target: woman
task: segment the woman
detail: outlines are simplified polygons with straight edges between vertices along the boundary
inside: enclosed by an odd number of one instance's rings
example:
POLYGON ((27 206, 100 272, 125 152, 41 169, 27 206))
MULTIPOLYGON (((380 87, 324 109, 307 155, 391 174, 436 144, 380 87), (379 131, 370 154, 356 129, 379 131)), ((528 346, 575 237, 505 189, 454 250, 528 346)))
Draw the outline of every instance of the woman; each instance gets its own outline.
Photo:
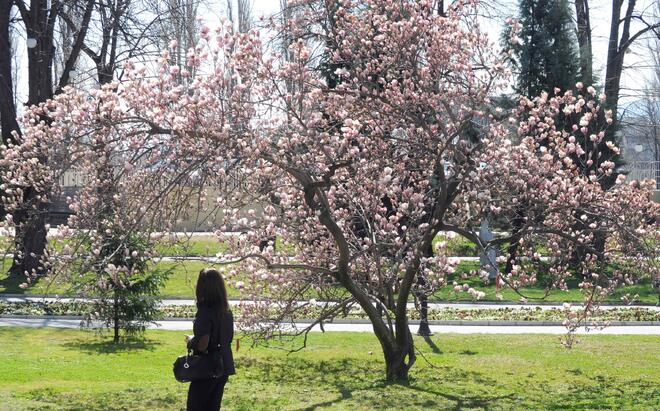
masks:
MULTIPOLYGON (((186 336, 187 347, 197 354, 212 354, 215 350, 220 350, 224 365, 224 373, 221 377, 191 382, 189 387, 187 405, 187 411, 219 411, 225 385, 229 375, 235 374, 234 362, 231 347, 233 336, 233 317, 229 308, 226 290, 223 278, 217 270, 211 268, 207 268, 200 271, 196 287, 197 312, 195 317, 193 330, 194 337, 186 336)), ((209 362, 213 360, 213 355, 208 355, 209 362)))

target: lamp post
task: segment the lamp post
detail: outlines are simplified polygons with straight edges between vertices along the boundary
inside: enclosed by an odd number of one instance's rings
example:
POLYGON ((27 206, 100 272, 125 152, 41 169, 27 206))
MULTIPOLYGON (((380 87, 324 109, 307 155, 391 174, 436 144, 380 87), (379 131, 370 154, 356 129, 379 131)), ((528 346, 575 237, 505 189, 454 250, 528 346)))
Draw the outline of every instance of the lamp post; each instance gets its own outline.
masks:
MULTIPOLYGON (((416 335, 425 336, 430 336, 433 334, 430 329, 428 322, 428 299, 427 292, 424 290, 426 285, 426 279, 422 276, 418 276, 417 282, 419 291, 416 293, 419 301, 420 307, 420 322, 418 330, 416 335)), ((431 245, 426 253, 428 257, 433 257, 433 250, 431 245)))
POLYGON ((418 330, 416 335, 425 336, 429 336, 433 335, 430 329, 428 321, 428 299, 425 293, 420 293, 419 297, 420 307, 420 322, 418 330))
POLYGON ((36 47, 37 43, 37 41, 36 39, 32 37, 28 37, 26 40, 26 43, 27 47, 31 49, 36 47))

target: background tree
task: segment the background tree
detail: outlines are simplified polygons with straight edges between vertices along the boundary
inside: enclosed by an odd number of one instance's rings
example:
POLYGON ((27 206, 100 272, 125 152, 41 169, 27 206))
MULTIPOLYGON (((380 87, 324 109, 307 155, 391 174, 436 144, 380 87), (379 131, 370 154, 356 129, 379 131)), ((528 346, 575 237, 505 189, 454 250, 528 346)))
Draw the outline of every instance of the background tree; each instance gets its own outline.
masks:
MULTIPOLYGON (((660 23, 657 16, 649 15, 643 11, 636 10, 637 0, 612 0, 612 13, 610 23, 610 32, 608 40, 608 48, 604 86, 604 90, 606 97, 606 107, 612 111, 614 121, 617 122, 618 105, 620 90, 621 75, 624 68, 624 60, 626 52, 636 40, 648 33, 660 39, 660 23), (634 31, 635 23, 640 23, 641 27, 634 31), (625 11, 622 7, 626 5, 625 11)), ((649 11, 653 13, 655 11, 652 7, 649 11)))
MULTIPOLYGON (((36 52, 28 49, 30 99, 27 104, 34 105, 63 92, 77 70, 82 77, 91 74, 101 88, 111 83, 119 72, 120 64, 130 57, 146 57, 152 44, 149 36, 153 35, 154 21, 145 20, 138 7, 143 3, 127 1, 100 1, 86 0, 73 2, 31 3, 29 10, 26 4, 17 4, 29 38, 34 31, 42 36, 36 39, 36 52), (82 72, 81 68, 87 68, 82 53, 93 63, 91 71, 82 72), (53 84, 51 73, 59 73, 59 80, 53 84), (47 24, 48 31, 39 29, 40 25, 47 24), (40 72, 49 73, 48 77, 40 77, 40 72)), ((144 240, 138 241, 132 230, 122 230, 114 221, 122 216, 114 198, 120 191, 110 148, 100 139, 92 144, 98 165, 93 181, 100 181, 96 186, 97 193, 103 200, 96 219, 82 219, 85 223, 78 228, 86 230, 76 239, 88 249, 94 242, 87 231, 90 227, 105 238, 106 246, 95 248, 103 253, 95 254, 96 260, 87 270, 96 270, 99 277, 103 277, 108 261, 120 268, 106 281, 88 281, 88 275, 74 276, 71 282, 76 290, 91 297, 98 297, 93 318, 104 318, 115 330, 115 342, 119 337, 119 329, 133 331, 142 329, 144 322, 153 318, 158 301, 154 296, 167 273, 146 269, 146 264, 137 264, 129 258, 125 274, 117 276, 123 266, 116 260, 124 258, 123 251, 148 249, 144 240), (152 297, 146 299, 140 293, 152 297)), ((37 268, 15 272, 45 274, 49 267, 45 220, 51 198, 62 194, 55 183, 53 188, 41 186, 33 187, 28 185, 10 186, 10 197, 17 193, 26 193, 20 207, 13 209, 11 215, 15 224, 17 244, 27 241, 24 237, 33 239, 28 255, 37 268)), ((17 245, 12 270, 18 270, 17 263, 23 264, 25 253, 17 245)), ((70 159, 60 159, 60 165, 70 167, 62 172, 77 172, 70 159)), ((53 120, 46 110, 38 120, 48 123, 53 120)), ((58 161, 42 151, 40 161, 58 161)), ((14 143, 22 142, 20 135, 14 143)), ((15 130, 21 132, 17 122, 15 130)), ((82 174, 88 182, 89 175, 82 174)))
POLYGON ((505 30, 505 48, 509 48, 513 51, 511 61, 516 77, 515 91, 519 94, 529 97, 538 95, 544 91, 552 93, 556 87, 564 91, 573 89, 579 75, 578 54, 571 13, 567 0, 519 0, 519 15, 518 20, 521 27, 517 33, 518 41, 513 43, 509 41, 511 34, 505 30))
MULTIPOLYGON (((146 3, 154 12, 159 18, 155 20, 152 31, 153 39, 160 50, 169 48, 172 41, 176 43, 170 48, 173 61, 176 65, 184 65, 188 50, 195 47, 199 39, 199 30, 201 26, 197 19, 199 6, 205 3, 199 0, 169 0, 165 2, 157 0, 147 0, 146 3)), ((179 75, 180 81, 187 81, 184 77, 179 75)))
POLYGON ((652 162, 660 163, 660 39, 653 38, 648 41, 647 51, 651 58, 651 63, 654 69, 644 89, 640 100, 632 102, 622 115, 621 123, 627 149, 623 156, 631 163, 631 173, 633 167, 638 167, 645 171, 646 176, 653 178, 660 189, 660 170, 652 162), (637 154, 636 150, 638 144, 642 146, 642 151, 637 154))
MULTIPOLYGON (((65 68, 56 85, 53 80, 54 42, 56 22, 62 10, 63 5, 62 1, 31 0, 29 5, 23 0, 16 0, 12 3, 17 7, 27 37, 28 79, 28 98, 26 105, 37 105, 52 98, 54 89, 60 90, 68 84, 70 69, 74 64, 81 50, 80 45, 86 34, 93 4, 92 0, 84 2, 84 17, 80 26, 76 27, 74 44, 65 64, 65 68)), ((27 208, 14 210, 12 216, 16 227, 15 236, 14 258, 9 273, 16 276, 28 273, 44 273, 44 267, 42 259, 46 243, 46 231, 45 218, 49 207, 34 187, 17 187, 26 205, 33 204, 38 207, 27 206, 27 208)), ((11 133, 21 134, 21 130, 17 122, 13 121, 17 112, 12 88, 6 86, 12 83, 3 72, 4 84, 0 104, 3 108, 3 139, 5 144, 14 144, 18 142, 11 133)), ((3 69, 11 68, 12 57, 6 49, 0 50, 3 54, 3 69)), ((5 6, 11 9, 11 2, 7 1, 3 3, 3 14, 5 6)), ((7 22, 3 21, 0 30, 4 33, 7 22)))
POLYGON ((12 131, 19 128, 16 118, 16 109, 15 88, 12 64, 12 60, 16 45, 15 39, 12 35, 12 10, 13 6, 12 2, 3 2, 0 5, 0 103, 0 122, 3 143, 6 144, 13 141, 12 131))
MULTIPOLYGON (((510 53, 509 63, 513 70, 516 81, 514 89, 518 95, 533 98, 543 92, 554 94, 556 88, 563 92, 574 89, 580 71, 577 60, 578 55, 571 12, 567 0, 520 0, 518 6, 518 17, 514 26, 506 25, 502 37, 503 48, 510 53)), ((515 233, 525 224, 527 204, 521 203, 518 208, 518 212, 504 228, 515 233)), ((512 270, 519 244, 515 242, 508 245, 506 250, 507 258, 504 272, 508 274, 512 270)), ((561 122, 564 119, 560 116, 557 120, 561 122)))
MULTIPOLYGON (((114 231, 101 242, 103 249, 93 249, 93 254, 97 256, 95 267, 89 272, 81 273, 74 285, 74 290, 84 295, 90 295, 91 291, 95 297, 83 324, 96 328, 99 321, 112 330, 114 344, 118 343, 122 336, 139 336, 149 324, 162 317, 160 310, 160 293, 173 268, 163 270, 152 264, 148 256, 154 248, 154 241, 140 232, 121 232, 115 227, 114 231)), ((82 239, 85 244, 92 238, 82 239)), ((89 246, 96 245, 90 242, 89 246)))
MULTIPOLYGON (((72 225, 80 227, 93 227, 93 233, 83 232, 77 236, 78 242, 94 249, 91 275, 82 275, 73 281, 74 287, 78 292, 96 299, 89 312, 87 324, 94 325, 95 320, 102 320, 113 329, 113 341, 118 344, 121 331, 130 336, 145 330, 146 324, 158 318, 159 291, 172 270, 160 270, 149 266, 148 257, 154 246, 153 241, 133 226, 126 226, 117 221, 127 214, 117 199, 122 193, 121 168, 117 171, 115 151, 109 146, 118 142, 95 139, 90 145, 96 161, 94 180, 95 194, 98 198, 97 213, 88 219, 76 218, 72 225)), ((180 64, 183 57, 177 39, 181 39, 184 46, 194 40, 196 35, 195 17, 191 14, 196 12, 196 6, 192 1, 169 5, 170 18, 166 21, 159 16, 154 20, 146 22, 140 21, 136 3, 129 0, 117 1, 101 1, 96 4, 96 36, 102 40, 94 48, 83 43, 82 48, 93 63, 99 87, 117 87, 112 83, 120 68, 120 64, 129 58, 146 57, 144 50, 137 51, 139 47, 147 47, 154 41, 147 37, 155 32, 157 23, 174 29, 173 57, 175 64, 180 64)), ((71 170, 77 170, 74 164, 71 170)))
POLYGON ((580 76, 580 80, 589 87, 594 85, 592 39, 592 34, 590 18, 590 10, 588 0, 575 0, 577 38, 579 46, 580 76))
MULTIPOLYGON (((626 53, 634 43, 648 35, 653 37, 660 38, 660 24, 655 13, 657 8, 639 6, 637 0, 612 0, 610 24, 603 91, 606 98, 605 110, 611 110, 613 125, 607 129, 606 135, 600 145, 599 150, 602 154, 600 158, 593 159, 592 164, 586 168, 592 171, 600 167, 604 158, 613 158, 618 167, 623 164, 617 154, 609 151, 607 142, 617 146, 617 126, 619 119, 619 102, 621 86, 621 79, 624 68, 624 61, 626 53)), ((588 0, 579 0, 575 2, 578 33, 578 37, 580 44, 580 59, 585 86, 594 85, 591 34, 591 15, 588 0)), ((616 174, 609 178, 602 180, 603 188, 610 188, 615 184, 616 174)))

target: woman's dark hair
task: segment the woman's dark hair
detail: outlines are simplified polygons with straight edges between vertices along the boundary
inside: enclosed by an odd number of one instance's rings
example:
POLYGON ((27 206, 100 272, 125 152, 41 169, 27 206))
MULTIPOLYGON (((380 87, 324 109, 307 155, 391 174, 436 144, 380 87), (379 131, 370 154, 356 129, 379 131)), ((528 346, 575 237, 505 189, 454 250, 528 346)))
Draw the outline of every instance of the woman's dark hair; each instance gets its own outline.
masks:
POLYGON ((222 276, 218 270, 211 268, 205 268, 200 271, 197 282, 196 289, 196 294, 197 306, 202 306, 214 307, 218 309, 223 313, 228 312, 229 310, 227 294, 225 284, 222 276))

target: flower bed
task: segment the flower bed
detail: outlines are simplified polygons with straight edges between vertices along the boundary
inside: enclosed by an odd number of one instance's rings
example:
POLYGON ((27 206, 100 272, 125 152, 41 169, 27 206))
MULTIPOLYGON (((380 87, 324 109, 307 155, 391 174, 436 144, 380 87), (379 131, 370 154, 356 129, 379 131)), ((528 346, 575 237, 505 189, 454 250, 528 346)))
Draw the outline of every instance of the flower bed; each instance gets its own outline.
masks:
MULTIPOLYGON (((551 321, 562 322, 566 317, 566 312, 558 308, 546 309, 521 307, 523 308, 484 308, 472 309, 452 308, 430 309, 428 315, 428 320, 457 321, 551 321)), ((51 302, 12 302, 0 301, 0 315, 53 316, 84 316, 91 310, 92 304, 88 302, 65 302, 61 301, 51 302)), ((660 321, 660 311, 644 308, 612 308, 605 310, 600 310, 591 319, 595 321, 660 321)), ((161 308, 162 318, 193 318, 197 307, 190 305, 163 305, 161 308)), ((353 308, 339 318, 346 319, 366 319, 364 312, 358 308, 353 308)), ((317 308, 309 307, 305 311, 305 318, 314 318, 317 308)), ((408 314, 410 319, 415 320, 420 319, 418 310, 411 309, 408 314)), ((234 310, 238 318, 241 314, 241 308, 236 306, 234 310)))

